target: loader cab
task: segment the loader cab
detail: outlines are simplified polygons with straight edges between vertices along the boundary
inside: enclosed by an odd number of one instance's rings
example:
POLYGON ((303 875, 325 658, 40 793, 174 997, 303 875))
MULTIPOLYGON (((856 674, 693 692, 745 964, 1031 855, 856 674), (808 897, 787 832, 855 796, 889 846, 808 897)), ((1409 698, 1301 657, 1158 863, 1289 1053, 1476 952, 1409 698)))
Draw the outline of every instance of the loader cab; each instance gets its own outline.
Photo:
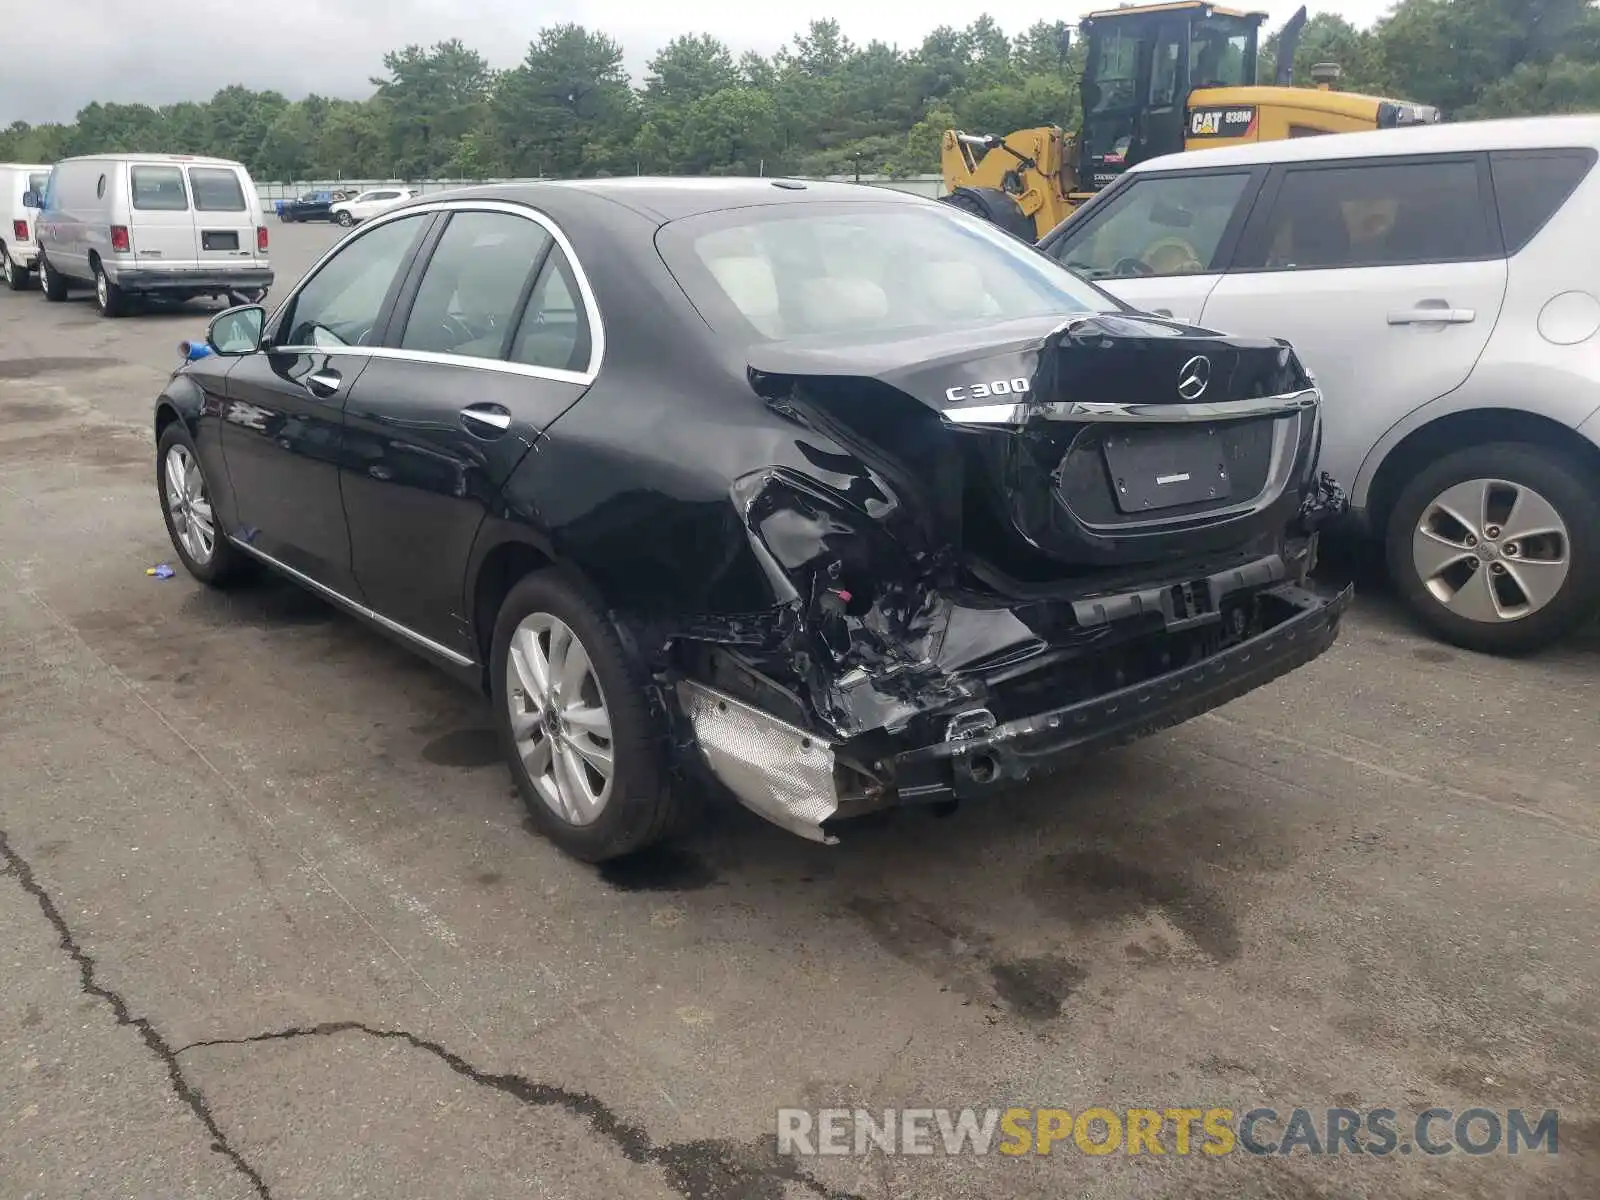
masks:
POLYGON ((1078 180, 1085 191, 1098 192, 1137 162, 1184 150, 1187 132, 1187 100, 1192 90, 1254 86, 1257 81, 1257 57, 1260 27, 1267 14, 1232 10, 1201 2, 1182 2, 1092 13, 1080 25, 1087 52, 1082 88, 1084 111, 1078 146, 1078 180))

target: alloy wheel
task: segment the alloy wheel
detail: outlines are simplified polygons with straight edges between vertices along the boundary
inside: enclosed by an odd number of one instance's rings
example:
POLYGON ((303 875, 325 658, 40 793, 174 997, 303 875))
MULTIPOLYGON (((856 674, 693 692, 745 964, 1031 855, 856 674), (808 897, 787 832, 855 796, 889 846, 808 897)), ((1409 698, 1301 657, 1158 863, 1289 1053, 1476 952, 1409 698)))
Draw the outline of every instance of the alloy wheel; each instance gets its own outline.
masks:
POLYGON ((195 564, 203 566, 210 561, 215 551, 216 537, 213 512, 201 470, 190 450, 182 444, 174 444, 168 451, 164 465, 168 510, 176 533, 184 551, 195 564))
POLYGON ((1555 507, 1538 492, 1520 483, 1495 479, 1472 479, 1448 488, 1425 507, 1412 539, 1412 558, 1419 580, 1441 605, 1464 619, 1488 624, 1521 620, 1547 607, 1561 592, 1570 571, 1570 540, 1565 522, 1555 507))
POLYGON ((507 662, 507 688, 511 729, 517 751, 538 795, 557 817, 573 826, 586 826, 598 819, 611 797, 615 766, 611 719, 605 696, 586 649, 572 628, 550 613, 535 612, 522 619, 512 637, 507 662))

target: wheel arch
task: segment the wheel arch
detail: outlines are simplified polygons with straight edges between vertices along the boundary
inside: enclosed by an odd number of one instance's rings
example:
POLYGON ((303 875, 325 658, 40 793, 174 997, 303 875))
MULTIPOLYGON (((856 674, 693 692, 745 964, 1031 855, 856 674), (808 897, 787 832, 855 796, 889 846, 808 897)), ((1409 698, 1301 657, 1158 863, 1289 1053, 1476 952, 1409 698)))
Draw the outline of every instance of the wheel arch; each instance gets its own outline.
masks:
POLYGON ((1382 538, 1394 505, 1408 480, 1434 460, 1470 446, 1491 442, 1524 442, 1566 453, 1600 474, 1600 448, 1576 431, 1555 419, 1518 409, 1485 407, 1445 414, 1408 433, 1385 454, 1373 472, 1363 507, 1365 528, 1376 537, 1382 538))
POLYGON ((471 638, 482 668, 482 685, 487 693, 489 686, 489 668, 495 624, 505 598, 517 583, 529 574, 555 565, 555 559, 548 545, 535 537, 532 531, 497 520, 490 520, 480 532, 468 568, 465 610, 469 616, 471 638))

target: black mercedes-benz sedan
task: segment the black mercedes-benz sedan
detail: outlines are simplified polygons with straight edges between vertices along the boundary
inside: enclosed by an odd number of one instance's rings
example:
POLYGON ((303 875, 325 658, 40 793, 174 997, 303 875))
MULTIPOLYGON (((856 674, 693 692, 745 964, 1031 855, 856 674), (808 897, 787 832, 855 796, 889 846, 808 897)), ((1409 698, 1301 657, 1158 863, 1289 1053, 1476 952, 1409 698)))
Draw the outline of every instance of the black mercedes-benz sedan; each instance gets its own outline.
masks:
POLYGON ((321 259, 272 314, 247 305, 220 314, 156 401, 157 489, 176 551, 194 577, 218 586, 265 562, 488 692, 512 775, 541 830, 568 852, 594 862, 638 848, 678 829, 704 796, 729 794, 771 821, 812 839, 834 841, 843 819, 890 805, 977 799, 1204 712, 1307 663, 1332 645, 1351 593, 1323 594, 1309 582, 1319 520, 1342 503, 1336 485, 1318 472, 1319 394, 1290 347, 1141 315, 979 219, 933 201, 869 187, 781 180, 629 179, 477 188, 415 200, 365 224, 321 259))

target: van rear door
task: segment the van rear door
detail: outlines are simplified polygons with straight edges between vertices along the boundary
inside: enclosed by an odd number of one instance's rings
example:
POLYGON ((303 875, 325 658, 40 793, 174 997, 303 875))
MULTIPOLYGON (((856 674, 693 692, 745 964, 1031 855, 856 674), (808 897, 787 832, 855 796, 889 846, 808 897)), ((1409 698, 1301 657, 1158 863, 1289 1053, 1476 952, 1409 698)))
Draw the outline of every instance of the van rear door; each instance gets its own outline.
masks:
POLYGON ((143 266, 166 266, 176 269, 195 269, 197 240, 186 180, 182 168, 171 163, 134 163, 129 165, 130 231, 133 257, 143 266))
POLYGON ((194 206, 198 258, 203 268, 266 265, 257 261, 257 216, 255 204, 251 203, 254 188, 243 171, 234 165, 191 165, 187 169, 194 206))

